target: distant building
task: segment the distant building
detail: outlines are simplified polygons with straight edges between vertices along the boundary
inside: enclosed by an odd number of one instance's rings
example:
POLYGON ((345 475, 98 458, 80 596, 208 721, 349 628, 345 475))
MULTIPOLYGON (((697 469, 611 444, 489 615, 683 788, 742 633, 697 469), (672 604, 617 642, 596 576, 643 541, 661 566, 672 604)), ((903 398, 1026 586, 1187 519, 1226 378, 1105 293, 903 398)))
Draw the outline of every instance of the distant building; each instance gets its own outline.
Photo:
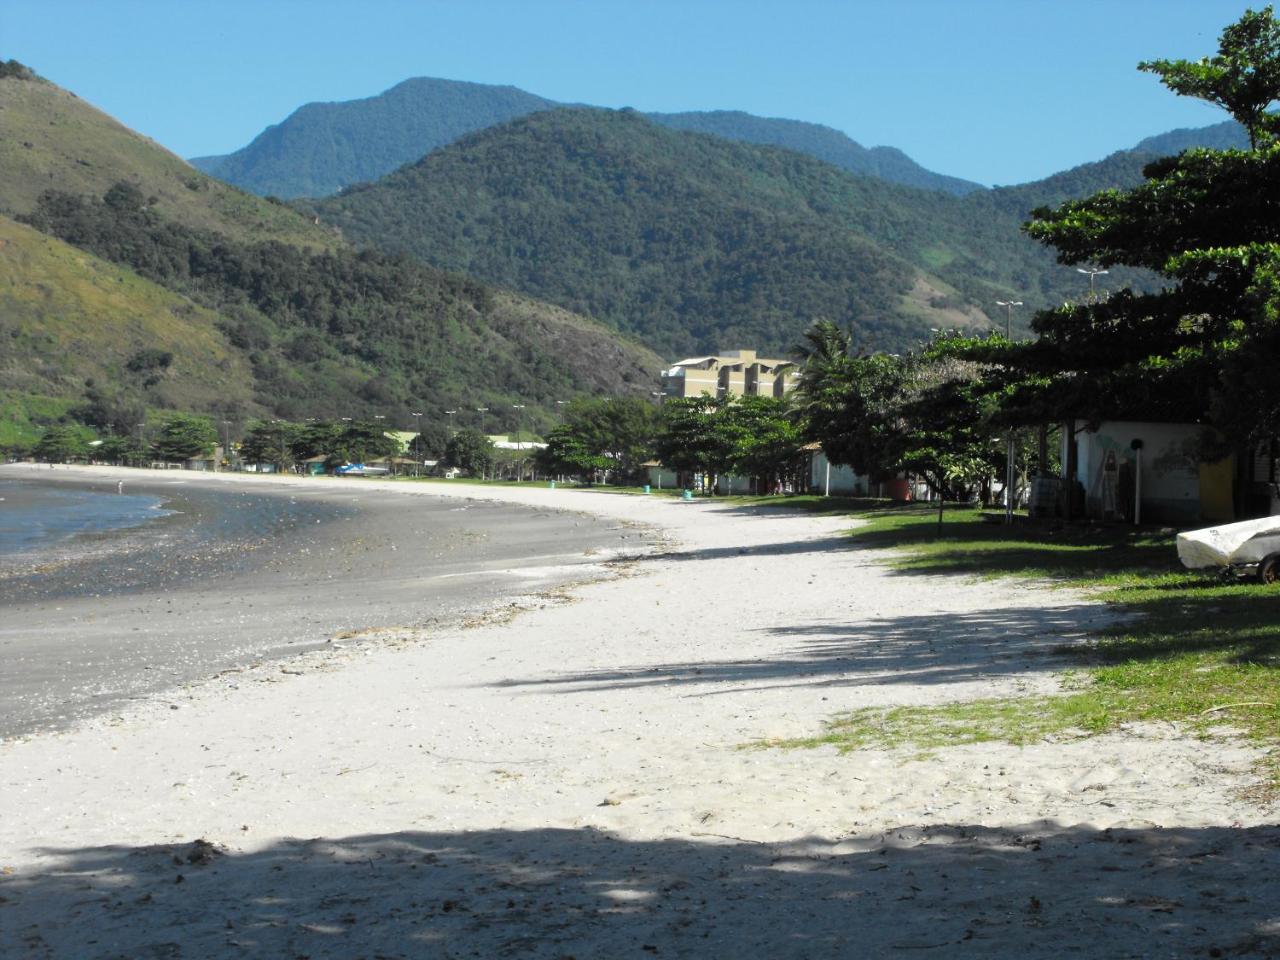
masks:
POLYGON ((713 397, 762 395, 780 398, 796 385, 797 364, 790 360, 758 358, 754 350, 737 350, 711 356, 697 357, 679 361, 662 372, 663 395, 667 397, 695 397, 705 393, 713 397))

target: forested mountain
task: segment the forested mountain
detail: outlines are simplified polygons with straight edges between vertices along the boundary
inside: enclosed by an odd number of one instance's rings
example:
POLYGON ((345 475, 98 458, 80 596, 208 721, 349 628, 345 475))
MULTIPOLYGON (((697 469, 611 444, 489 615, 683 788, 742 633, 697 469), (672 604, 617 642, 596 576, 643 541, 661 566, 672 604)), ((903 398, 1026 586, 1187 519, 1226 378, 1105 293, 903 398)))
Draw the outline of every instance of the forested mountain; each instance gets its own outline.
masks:
POLYGON ((984 189, 981 184, 935 173, 922 167, 897 148, 882 146, 866 148, 839 131, 819 124, 779 118, 765 118, 738 111, 712 111, 677 113, 646 113, 651 120, 669 128, 705 133, 743 142, 777 146, 803 153, 851 172, 909 186, 941 191, 959 196, 984 189))
POLYGON ((1249 147, 1248 134, 1240 124, 1232 119, 1212 126, 1197 128, 1181 128, 1144 139, 1133 148, 1136 152, 1151 153, 1160 156, 1174 155, 1192 147, 1199 147, 1222 150, 1227 149, 1245 149, 1249 147))
POLYGON ((558 105, 510 86, 496 86, 419 77, 405 81, 376 96, 352 101, 306 104, 278 124, 267 128, 245 147, 229 155, 193 158, 191 162, 202 170, 252 193, 287 198, 330 195, 350 183, 372 180, 470 132, 558 105))
POLYGON ((644 393, 652 389, 661 358, 584 317, 409 260, 350 249, 332 232, 286 206, 267 202, 212 180, 54 86, 32 78, 0 78, 4 117, 28 125, 31 148, 0 141, 0 190, 24 223, 0 216, 0 369, 5 397, 42 395, 124 421, 148 409, 183 409, 232 417, 259 415, 299 417, 384 415, 405 425, 412 410, 438 417, 445 408, 528 403, 531 423, 550 417, 556 401, 586 394, 644 393), (31 130, 31 104, 56 105, 48 131, 31 130), (195 187, 171 191, 174 167, 184 170, 195 187))
MULTIPOLYGON (((312 103, 304 106, 233 154, 194 158, 191 162, 202 170, 253 193, 287 198, 327 196, 350 184, 373 180, 461 137, 537 111, 578 105, 558 103, 515 88, 416 77, 373 97, 336 103, 312 103)), ((734 140, 789 148, 851 171, 898 183, 962 195, 981 185, 929 172, 894 147, 865 148, 836 129, 794 120, 760 117, 737 111, 646 114, 655 122, 668 127, 708 133, 734 140)))
POLYGON ((889 349, 907 346, 934 326, 983 325, 996 311, 994 300, 1016 297, 1035 309, 1079 294, 1079 277, 1019 233, 1028 198, 1011 197, 1006 207, 992 202, 988 191, 961 198, 858 177, 794 152, 665 129, 632 111, 560 110, 535 115, 469 136, 372 185, 350 188, 338 197, 305 205, 356 241, 420 257, 430 263, 526 292, 607 321, 670 356, 745 344, 776 352, 791 347, 808 324, 821 316, 854 326, 861 340, 889 349))

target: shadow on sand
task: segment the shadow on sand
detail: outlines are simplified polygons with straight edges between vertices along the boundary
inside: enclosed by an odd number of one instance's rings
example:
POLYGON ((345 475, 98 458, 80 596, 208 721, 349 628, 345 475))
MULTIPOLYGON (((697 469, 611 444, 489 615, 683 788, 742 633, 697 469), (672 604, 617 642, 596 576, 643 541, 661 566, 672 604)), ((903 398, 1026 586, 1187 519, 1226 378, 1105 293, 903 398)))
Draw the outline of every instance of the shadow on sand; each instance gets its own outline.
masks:
POLYGON ((595 829, 392 834, 278 842, 256 852, 224 853, 195 844, 45 851, 52 861, 40 872, 0 876, 0 954, 8 958, 151 958, 758 957, 781 958, 937 956, 1030 957, 1151 957, 1274 956, 1280 954, 1279 885, 1273 868, 1280 851, 1280 829, 1159 829, 1145 825, 1100 829, 1040 823, 1009 829, 954 825, 899 829, 884 835, 773 844, 738 839, 629 841, 595 829))
POLYGON ((954 613, 865 618, 855 623, 833 620, 767 629, 768 634, 797 638, 789 653, 775 658, 693 661, 505 681, 504 686, 518 687, 559 685, 567 692, 679 684, 747 684, 764 689, 773 686, 803 686, 824 687, 954 683, 1038 670, 1059 671, 1080 655, 1068 650, 1098 627, 1114 620, 1115 614, 1098 604, 1076 603, 1044 609, 1012 608, 954 613))

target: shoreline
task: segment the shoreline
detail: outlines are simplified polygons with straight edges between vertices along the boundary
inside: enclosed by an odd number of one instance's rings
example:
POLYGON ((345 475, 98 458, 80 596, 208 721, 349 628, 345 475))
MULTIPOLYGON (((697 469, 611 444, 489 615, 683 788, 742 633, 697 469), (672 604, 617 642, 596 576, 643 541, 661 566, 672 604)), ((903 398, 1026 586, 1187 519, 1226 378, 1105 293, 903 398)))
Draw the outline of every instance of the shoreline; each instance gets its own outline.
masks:
MULTIPOLYGON (((568 583, 601 575, 622 544, 634 553, 648 548, 639 531, 618 532, 611 524, 568 513, 472 502, 460 507, 441 500, 406 499, 380 488, 221 482, 167 473, 73 468, 32 476, 32 482, 73 489, 113 488, 123 476, 127 489, 161 498, 172 513, 137 527, 62 543, 1 579, 0 651, 9 667, 0 678, 0 739, 74 724, 143 696, 159 696, 223 673, 312 651, 366 643, 383 634, 406 634, 484 618, 530 595, 561 589, 568 583)), ((22 472, 3 468, 0 477, 27 480, 22 472)))
POLYGON ((1062 662, 1053 652, 1110 621, 1106 607, 1061 589, 898 572, 842 536, 850 520, 782 510, 559 490, 449 488, 406 492, 461 503, 470 497, 584 511, 662 528, 675 547, 635 563, 628 576, 590 583, 513 618, 351 649, 290 674, 266 665, 68 731, 0 745, 0 841, 1 951, 108 958, 177 944, 192 955, 420 956, 839 956, 948 948, 979 956, 1166 956, 1269 953, 1277 947, 1272 861, 1280 836, 1267 813, 1241 798, 1261 750, 1231 739, 1201 743, 1164 724, 1019 747, 993 742, 937 752, 741 749, 742 745, 809 734, 840 710, 1046 693, 1060 689, 1062 662))

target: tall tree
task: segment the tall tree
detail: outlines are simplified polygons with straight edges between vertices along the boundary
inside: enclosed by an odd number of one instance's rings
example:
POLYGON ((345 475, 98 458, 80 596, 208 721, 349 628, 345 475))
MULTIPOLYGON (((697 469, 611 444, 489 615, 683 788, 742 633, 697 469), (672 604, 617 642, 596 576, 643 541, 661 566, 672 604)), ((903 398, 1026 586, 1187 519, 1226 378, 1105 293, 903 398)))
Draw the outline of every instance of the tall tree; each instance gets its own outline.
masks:
POLYGON ((1277 281, 1280 269, 1280 146, 1275 142, 1276 116, 1266 111, 1280 92, 1280 29, 1269 6, 1260 12, 1250 11, 1222 33, 1218 56, 1200 61, 1150 61, 1141 67, 1159 74, 1170 89, 1221 104, 1252 131, 1253 150, 1194 150, 1147 165, 1144 184, 1126 192, 1110 191, 1052 209, 1037 209, 1026 231, 1057 250, 1059 261, 1069 264, 1128 265, 1154 270, 1168 281, 1164 290, 1147 294, 1122 291, 1103 301, 1068 305, 1038 314, 1031 324, 1039 336, 1035 343, 988 352, 989 359, 1002 352, 1006 363, 1026 375, 1023 384, 1012 392, 1012 413, 1032 423, 1048 410, 1085 420, 1118 416, 1199 421, 1214 429, 1206 435, 1207 455, 1247 445, 1280 432, 1280 380, 1272 374, 1280 357, 1277 281))

